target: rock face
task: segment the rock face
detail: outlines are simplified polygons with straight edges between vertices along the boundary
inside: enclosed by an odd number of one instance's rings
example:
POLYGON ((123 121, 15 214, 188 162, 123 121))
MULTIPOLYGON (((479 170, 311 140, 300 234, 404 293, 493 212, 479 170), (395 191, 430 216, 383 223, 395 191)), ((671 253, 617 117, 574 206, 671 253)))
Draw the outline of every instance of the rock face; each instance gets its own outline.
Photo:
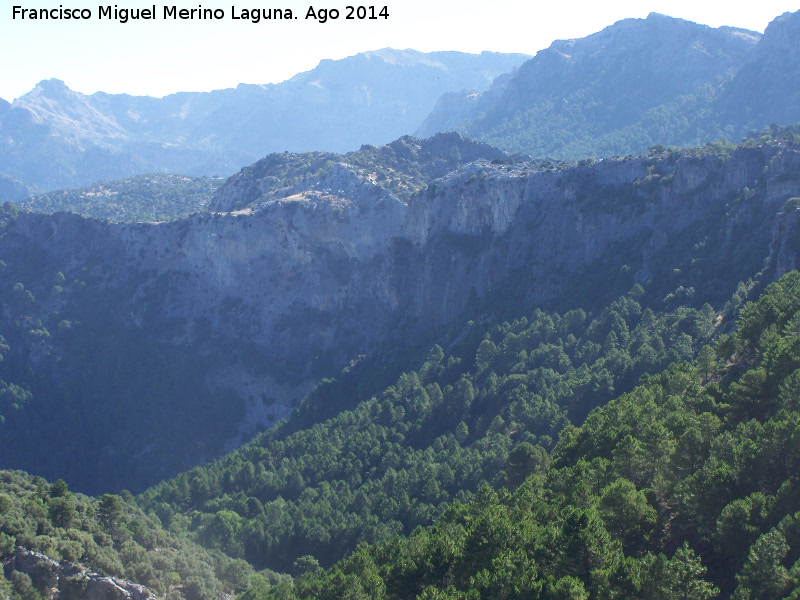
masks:
POLYGON ((518 66, 528 56, 485 52, 479 55, 450 52, 421 53, 411 50, 382 49, 335 61, 323 60, 317 68, 275 85, 247 85, 206 93, 180 93, 161 98, 99 93, 88 96, 74 91, 58 80, 41 81, 33 90, 10 105, 0 105, 0 171, 40 191, 86 186, 100 179, 114 179, 152 172, 226 176, 270 152, 322 150, 340 152, 354 150, 364 143, 382 144, 415 130, 445 92, 467 88, 485 90, 496 76, 518 66))
POLYGON ((67 561, 58 562, 40 553, 18 546, 13 555, 4 566, 6 575, 15 570, 30 576, 34 586, 42 592, 45 600, 156 600, 156 596, 144 586, 125 580, 112 577, 105 577, 67 561))
MULTIPOLYGON (((282 416, 322 377, 334 375, 353 358, 434 342, 442 328, 478 313, 520 315, 542 305, 565 311, 570 306, 596 307, 642 283, 655 307, 682 293, 700 306, 707 301, 720 307, 743 281, 760 273, 767 279, 797 266, 798 217, 787 200, 800 196, 800 148, 772 145, 737 149, 729 155, 675 153, 559 168, 540 163, 475 162, 449 173, 406 200, 374 181, 370 169, 338 162, 288 185, 265 165, 233 179, 219 191, 218 202, 244 208, 162 224, 110 225, 63 213, 51 216, 22 213, 0 240, 0 253, 8 264, 0 279, 5 290, 20 282, 38 299, 32 304, 9 297, 1 313, 9 333, 13 323, 29 323, 15 339, 3 332, 12 348, 25 349, 38 370, 52 374, 54 388, 79 376, 81 369, 70 362, 72 354, 97 352, 107 360, 123 350, 101 350, 113 340, 151 340, 160 353, 171 348, 202 367, 197 376, 202 385, 245 403, 229 422, 202 415, 211 408, 194 403, 183 388, 161 390, 150 408, 149 394, 134 396, 129 410, 122 410, 122 390, 108 390, 115 402, 104 410, 76 396, 73 408, 58 397, 49 405, 45 388, 37 398, 38 406, 83 429, 96 420, 103 436, 91 476, 66 463, 55 468, 74 487, 118 474, 123 461, 129 473, 145 458, 166 470, 141 472, 139 480, 118 486, 134 488, 213 456, 218 449, 196 445, 198 427, 210 419, 217 426, 211 432, 235 443, 282 416), (38 318, 44 323, 67 320, 76 324, 43 340, 30 333, 38 318), (48 292, 55 271, 65 275, 64 291, 55 297, 48 292), (186 408, 157 417, 180 400, 186 408), (102 417, 112 409, 119 420, 102 417)), ((35 456, 32 441, 14 433, 35 426, 18 418, 1 443, 6 456, 35 456)), ((51 457, 14 466, 49 475, 51 457)), ((71 425, 59 423, 52 436, 67 435, 71 425)), ((110 376, 98 371, 93 380, 110 376)))

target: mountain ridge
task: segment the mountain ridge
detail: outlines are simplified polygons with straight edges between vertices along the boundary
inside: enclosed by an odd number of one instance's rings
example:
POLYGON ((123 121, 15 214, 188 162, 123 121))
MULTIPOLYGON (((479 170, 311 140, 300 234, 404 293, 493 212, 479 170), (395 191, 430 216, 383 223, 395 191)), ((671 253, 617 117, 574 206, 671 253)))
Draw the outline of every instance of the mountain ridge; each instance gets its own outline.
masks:
POLYGON ((250 85, 204 93, 182 92, 159 98, 97 93, 88 96, 71 90, 57 79, 40 82, 31 92, 15 100, 0 117, 0 171, 40 190, 90 185, 101 179, 113 179, 148 172, 169 172, 190 175, 227 175, 269 153, 277 151, 354 150, 364 143, 385 143, 416 128, 444 90, 488 86, 495 76, 516 66, 526 56, 485 52, 477 55, 454 52, 421 53, 411 50, 384 49, 335 61, 322 61, 316 68, 278 84, 250 85), (327 116, 322 120, 309 117, 319 112, 327 116), (40 157, 52 157, 45 168, 40 157))
POLYGON ((726 27, 715 29, 653 13, 645 19, 626 19, 583 39, 557 41, 521 66, 512 76, 499 80, 492 90, 481 95, 447 94, 417 133, 427 135, 439 130, 454 129, 472 137, 512 150, 539 156, 574 158, 635 154, 654 144, 685 146, 702 144, 723 136, 736 140, 771 123, 788 124, 800 119, 800 109, 795 98, 800 86, 795 76, 797 64, 798 13, 788 13, 774 19, 764 34, 726 27))
MULTIPOLYGON (((218 191, 234 212, 204 214, 160 224, 107 224, 61 213, 50 216, 21 213, 1 237, 5 264, 0 283, 13 292, 4 303, 4 337, 13 349, 3 368, 18 365, 20 378, 32 358, 47 367, 38 386, 28 381, 40 407, 9 416, 20 427, 52 402, 48 386, 66 385, 85 427, 101 418, 91 407, 111 389, 126 390, 115 409, 124 414, 130 402, 141 403, 143 416, 168 405, 172 420, 204 418, 216 428, 203 434, 208 447, 185 446, 178 437, 158 435, 161 425, 139 437, 98 426, 98 440, 77 438, 68 443, 88 444, 79 451, 96 457, 91 477, 66 459, 58 476, 74 478, 74 485, 96 485, 100 474, 127 487, 206 459, 288 414, 318 380, 335 374, 360 355, 380 356, 392 348, 412 348, 471 312, 485 310, 501 315, 512 308, 585 303, 588 288, 597 304, 637 283, 648 283, 648 302, 672 302, 691 293, 691 303, 724 302, 738 284, 766 268, 774 275, 797 266, 791 241, 797 225, 794 213, 780 211, 788 199, 800 195, 798 150, 788 140, 755 147, 719 147, 560 167, 551 163, 514 163, 505 156, 466 164, 404 198, 392 190, 393 181, 372 179, 383 153, 378 147, 360 150, 360 165, 331 162, 299 179, 275 186, 269 168, 250 170, 218 191), (155 372, 145 381, 127 373, 146 364, 155 372), (97 367, 90 379, 76 366, 81 359, 97 367), (164 365, 172 364, 180 374, 180 386, 164 365), (132 377, 142 385, 135 389, 123 382, 132 377), (120 456, 130 476, 121 479, 120 456), (712 265, 733 263, 722 273, 712 265), (142 454, 153 443, 159 452, 142 454)), ((5 449, 10 461, 36 455, 8 424, 5 449)), ((443 135, 433 146, 444 158, 474 143, 443 135)), ((72 420, 63 402, 48 410, 72 420)), ((44 467, 25 462, 21 466, 34 470, 44 467)), ((407 138, 398 147, 419 143, 407 138)))

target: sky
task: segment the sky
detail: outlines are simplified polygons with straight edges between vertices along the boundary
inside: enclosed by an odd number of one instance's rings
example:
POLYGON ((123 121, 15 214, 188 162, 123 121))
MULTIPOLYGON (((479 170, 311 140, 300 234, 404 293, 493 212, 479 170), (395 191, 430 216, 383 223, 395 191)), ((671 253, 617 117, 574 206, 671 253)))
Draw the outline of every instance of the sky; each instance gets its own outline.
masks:
POLYGON ((2 0, 0 19, 0 98, 10 101, 30 91, 41 79, 61 78, 71 89, 87 94, 101 92, 161 96, 180 91, 204 91, 233 87, 240 83, 261 84, 276 83, 313 68, 323 59, 338 59, 358 53, 388 47, 423 51, 452 50, 476 53, 484 50, 533 54, 557 39, 584 37, 624 18, 645 18, 651 11, 712 26, 730 25, 763 32, 768 23, 781 13, 798 10, 797 0, 765 0, 743 3, 696 0, 624 0, 543 2, 519 0, 392 0, 363 6, 387 7, 388 18, 373 20, 345 20, 348 3, 359 6, 351 0, 327 0, 318 4, 288 0, 194 0, 117 0, 116 4, 101 4, 102 0, 2 0), (14 5, 27 9, 55 8, 91 10, 90 20, 38 20, 12 18, 14 5), (123 22, 98 18, 99 5, 132 9, 154 6, 157 19, 123 22), (223 9, 223 20, 164 20, 164 7, 223 9), (242 9, 291 8, 295 20, 258 22, 231 19, 232 11, 240 17, 242 9), (310 7, 340 10, 339 18, 322 23, 307 16, 310 7))

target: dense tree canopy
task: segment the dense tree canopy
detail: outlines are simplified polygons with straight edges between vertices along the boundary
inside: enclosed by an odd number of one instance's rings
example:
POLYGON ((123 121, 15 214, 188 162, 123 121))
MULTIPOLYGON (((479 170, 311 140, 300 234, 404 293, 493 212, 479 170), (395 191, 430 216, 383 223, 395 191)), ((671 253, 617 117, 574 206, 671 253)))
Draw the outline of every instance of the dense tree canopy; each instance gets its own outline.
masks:
POLYGON ((799 422, 797 384, 800 371, 800 346, 795 325, 800 313, 800 274, 793 272, 768 287, 761 299, 742 308, 736 332, 716 344, 718 366, 709 372, 687 362, 676 363, 657 375, 643 375, 639 387, 592 411, 581 426, 566 426, 552 452, 553 463, 546 472, 533 472, 515 492, 483 486, 468 503, 451 503, 432 527, 376 545, 360 546, 355 553, 323 573, 305 573, 291 584, 250 589, 247 598, 596 598, 712 598, 717 596, 766 599, 796 597, 800 590, 800 493, 797 475, 800 458, 796 441, 799 422))
MULTIPOLYGON (((188 532, 196 541, 262 567, 289 572, 297 558, 310 555, 327 567, 364 542, 377 542, 427 526, 455 500, 464 501, 483 485, 516 487, 530 474, 546 472, 559 432, 620 392, 632 389, 642 373, 660 369, 675 361, 688 360, 715 333, 704 322, 717 316, 711 307, 656 313, 638 305, 639 286, 593 317, 580 309, 561 315, 536 311, 531 317, 495 325, 483 334, 470 324, 463 341, 448 354, 435 345, 417 371, 408 372, 378 395, 326 421, 297 430, 288 424, 268 432, 214 465, 198 468, 145 492, 138 501, 174 531, 188 532)), ((325 382, 305 403, 347 406, 347 390, 325 382)), ((630 528, 630 537, 639 534, 626 515, 619 515, 620 527, 630 528)), ((630 510, 645 510, 638 496, 630 510)), ((605 504, 615 503, 610 490, 605 504)))

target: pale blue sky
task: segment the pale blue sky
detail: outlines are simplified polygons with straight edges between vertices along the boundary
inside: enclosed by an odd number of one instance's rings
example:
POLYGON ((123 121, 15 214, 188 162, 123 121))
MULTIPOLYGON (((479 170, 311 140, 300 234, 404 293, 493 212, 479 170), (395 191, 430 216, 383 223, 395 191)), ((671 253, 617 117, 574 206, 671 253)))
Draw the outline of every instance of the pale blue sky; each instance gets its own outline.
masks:
MULTIPOLYGON (((173 0, 155 2, 159 20, 123 24, 96 19, 99 2, 92 0, 4 0, 0 20, 0 56, 3 64, 0 79, 0 97, 10 101, 30 90, 40 79, 61 78, 71 88, 84 93, 99 91, 161 96, 178 91, 204 91, 234 86, 239 83, 275 83, 312 68, 323 58, 337 59, 364 51, 387 47, 478 52, 485 50, 534 54, 556 39, 582 37, 624 18, 641 18, 653 11, 713 26, 729 25, 762 31, 771 20, 783 12, 798 10, 797 1, 775 0, 741 3, 695 0, 625 0, 542 2, 511 0, 386 0, 390 18, 376 21, 345 21, 343 13, 339 20, 321 24, 303 19, 310 4, 291 0, 236 0, 177 3, 173 0), (29 8, 63 7, 93 9, 92 21, 12 21, 12 6, 16 4, 29 8), (230 20, 231 5, 240 8, 291 8, 298 20, 254 23, 230 20), (164 21, 161 16, 164 5, 184 7, 224 8, 224 21, 164 21)), ((155 0, 117 1, 119 7, 150 7, 155 0)), ((341 8, 354 2, 326 1, 313 6, 341 8)))

